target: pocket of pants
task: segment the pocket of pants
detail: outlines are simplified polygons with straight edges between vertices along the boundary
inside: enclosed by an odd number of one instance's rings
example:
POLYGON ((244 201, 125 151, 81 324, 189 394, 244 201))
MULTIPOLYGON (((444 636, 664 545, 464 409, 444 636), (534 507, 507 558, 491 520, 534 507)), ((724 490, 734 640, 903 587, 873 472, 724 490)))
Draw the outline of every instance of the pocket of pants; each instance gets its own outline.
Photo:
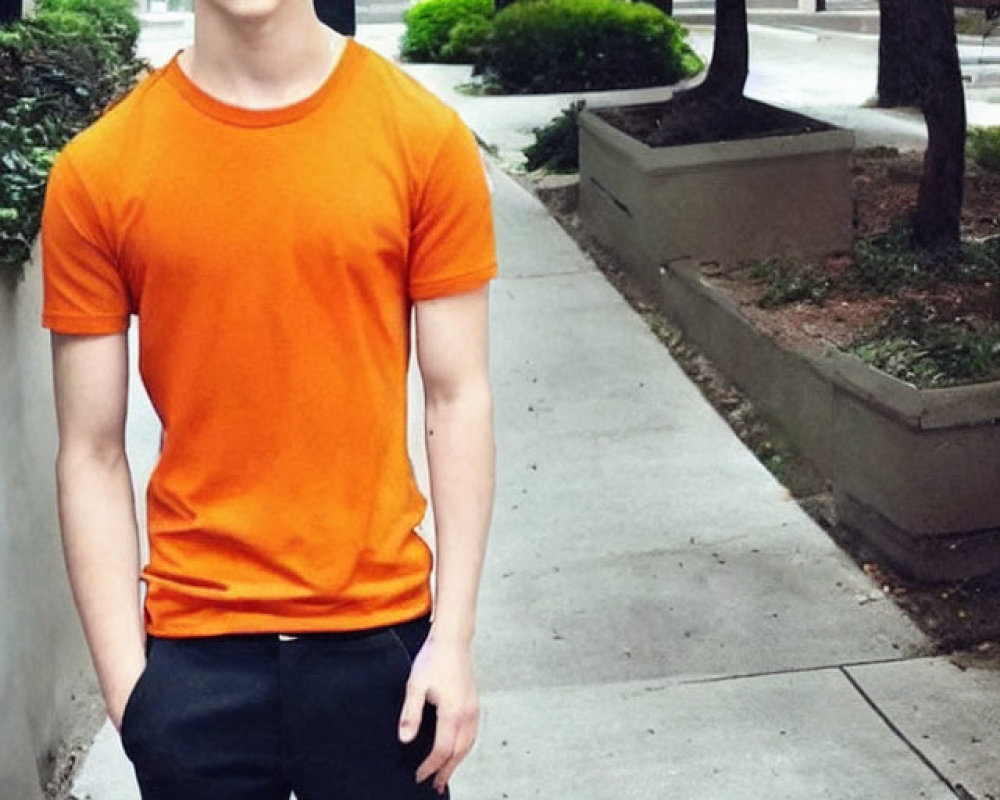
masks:
POLYGON ((415 620, 394 626, 388 629, 394 641, 404 652, 411 668, 415 659, 428 636, 430 627, 430 620, 429 615, 415 620))

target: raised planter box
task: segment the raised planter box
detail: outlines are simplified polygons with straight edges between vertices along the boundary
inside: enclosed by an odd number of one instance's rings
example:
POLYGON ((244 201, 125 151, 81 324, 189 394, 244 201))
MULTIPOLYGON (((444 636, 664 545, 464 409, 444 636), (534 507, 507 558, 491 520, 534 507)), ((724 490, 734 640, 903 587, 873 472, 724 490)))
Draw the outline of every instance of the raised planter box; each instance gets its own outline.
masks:
POLYGON ((809 254, 851 249, 852 240, 852 209, 849 159, 854 140, 851 131, 832 129, 793 135, 652 149, 608 124, 591 111, 580 116, 580 215, 588 230, 601 242, 621 255, 648 288, 656 288, 660 264, 686 258, 727 261, 761 258, 782 254, 809 254))
POLYGON ((789 439, 833 482, 838 520, 844 528, 883 555, 895 569, 922 581, 952 581, 1000 572, 1000 382, 944 389, 921 390, 889 376, 832 347, 818 346, 813 354, 788 351, 752 326, 729 296, 703 276, 696 263, 685 261, 670 264, 657 273, 661 308, 704 353, 778 424, 789 439))
POLYGON ((852 211, 849 161, 854 135, 838 129, 789 136, 653 149, 612 127, 593 113, 583 113, 580 125, 580 215, 589 232, 618 255, 621 265, 660 300, 661 310, 782 429, 785 434, 833 483, 839 522, 898 570, 922 581, 948 581, 1000 573, 1000 383, 948 389, 919 390, 829 346, 806 354, 785 349, 752 326, 726 294, 704 277, 697 263, 730 262, 788 254, 823 254, 852 248, 852 211))

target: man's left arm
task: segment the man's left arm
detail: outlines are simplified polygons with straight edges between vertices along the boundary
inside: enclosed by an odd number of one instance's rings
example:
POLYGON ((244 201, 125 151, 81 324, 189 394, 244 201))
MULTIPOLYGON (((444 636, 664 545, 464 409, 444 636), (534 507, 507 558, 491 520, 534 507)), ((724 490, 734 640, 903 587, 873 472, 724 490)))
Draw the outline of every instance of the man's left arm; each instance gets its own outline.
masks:
POLYGON ((488 290, 485 286, 472 291, 416 303, 416 346, 426 399, 425 433, 436 534, 437 557, 435 610, 429 637, 415 660, 400 721, 400 740, 413 741, 419 727, 425 702, 435 705, 438 726, 432 751, 416 772, 417 783, 433 776, 435 789, 442 794, 451 775, 473 746, 478 726, 478 703, 471 653, 477 595, 493 503, 495 459, 491 393, 488 370, 488 290))

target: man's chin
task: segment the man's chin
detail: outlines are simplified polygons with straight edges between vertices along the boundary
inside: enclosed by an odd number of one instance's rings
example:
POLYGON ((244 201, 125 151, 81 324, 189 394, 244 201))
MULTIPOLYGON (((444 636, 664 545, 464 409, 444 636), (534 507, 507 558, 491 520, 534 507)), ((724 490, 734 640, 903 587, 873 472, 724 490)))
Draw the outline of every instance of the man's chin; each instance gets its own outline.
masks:
POLYGON ((265 20, 274 16, 287 0, 202 0, 203 4, 210 7, 235 20, 243 20, 248 22, 258 20, 265 20))

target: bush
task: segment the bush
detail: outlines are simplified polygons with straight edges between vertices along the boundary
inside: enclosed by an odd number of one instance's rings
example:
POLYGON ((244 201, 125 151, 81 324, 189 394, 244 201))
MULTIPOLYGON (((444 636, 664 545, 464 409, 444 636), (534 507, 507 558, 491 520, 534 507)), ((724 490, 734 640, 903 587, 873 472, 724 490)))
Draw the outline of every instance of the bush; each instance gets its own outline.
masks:
MULTIPOLYGON (((493 12, 492 0, 423 0, 406 12, 404 16, 406 30, 400 42, 401 56, 406 61, 443 62, 461 61, 465 56, 465 51, 459 50, 453 55, 446 54, 445 50, 449 46, 453 28, 464 22, 482 29, 482 22, 472 21, 478 16, 488 25, 493 12)), ((459 35, 467 37, 471 33, 468 29, 459 35)))
POLYGON ((493 19, 493 29, 477 69, 489 88, 503 92, 526 93, 605 90, 671 84, 700 70, 704 65, 685 42, 686 30, 652 5, 614 0, 524 0, 504 9, 493 19))
POLYGON ((448 61, 454 63, 475 63, 481 58, 492 29, 491 20, 484 16, 476 14, 468 17, 455 25, 450 31, 448 41, 442 50, 443 57, 448 61))
POLYGON ((133 58, 138 25, 124 21, 122 0, 42 0, 42 10, 35 16, 0 29, 0 150, 3 168, 0 172, 0 279, 12 286, 18 281, 39 228, 47 176, 56 153, 74 135, 95 120, 106 107, 132 85, 142 65, 133 58))
POLYGON ((551 172, 562 173, 579 171, 579 115, 585 106, 584 101, 578 101, 565 109, 546 126, 534 129, 535 142, 524 149, 527 170, 545 169, 551 172))
POLYGON ((991 171, 1000 171, 1000 127, 976 127, 969 130, 967 140, 967 147, 969 155, 978 166, 991 171))
POLYGON ((66 12, 82 16, 90 20, 94 26, 99 37, 111 45, 120 60, 127 61, 135 58, 136 45, 140 31, 140 24, 134 13, 132 0, 38 0, 36 8, 39 13, 56 12, 66 12))

